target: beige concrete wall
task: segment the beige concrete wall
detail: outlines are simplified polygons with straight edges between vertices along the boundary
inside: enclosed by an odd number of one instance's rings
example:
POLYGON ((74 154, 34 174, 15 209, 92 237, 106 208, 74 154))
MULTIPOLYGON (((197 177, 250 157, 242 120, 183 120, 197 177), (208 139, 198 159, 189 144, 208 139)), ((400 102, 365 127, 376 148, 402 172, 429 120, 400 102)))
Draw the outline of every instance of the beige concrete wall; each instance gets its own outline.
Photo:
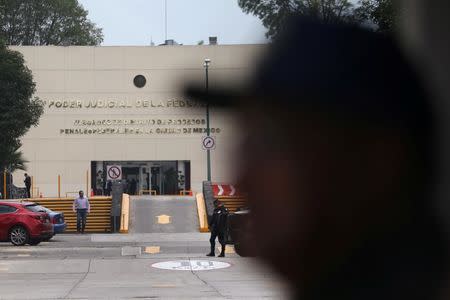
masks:
MULTIPOLYGON (((36 95, 46 103, 45 112, 38 127, 32 129, 23 139, 23 153, 28 162, 28 173, 34 176, 35 184, 45 196, 55 196, 57 192, 57 175, 62 176, 62 194, 86 188, 86 171, 90 169, 90 161, 118 160, 122 161, 133 160, 157 161, 162 160, 191 160, 191 173, 192 189, 201 191, 201 183, 206 177, 206 154, 201 145, 202 133, 188 134, 183 131, 204 126, 177 125, 178 119, 182 122, 187 119, 205 120, 205 107, 188 108, 176 106, 189 100, 180 94, 180 88, 187 82, 196 81, 204 83, 204 58, 211 58, 210 77, 210 87, 226 82, 238 85, 245 82, 265 45, 232 45, 226 46, 119 47, 11 47, 24 54, 28 66, 32 70, 37 87, 36 95), (103 130, 108 128, 125 129, 137 128, 144 133, 110 134, 106 133, 84 134, 66 134, 66 130, 103 130), (77 121, 100 121, 105 120, 138 121, 149 120, 147 125, 77 125, 77 121), (96 108, 86 107, 90 101, 113 101, 110 108, 96 108), (133 78, 140 74, 147 78, 147 85, 141 89, 134 86, 133 78), (156 134, 158 128, 175 130, 175 134, 156 134), (152 120, 173 121, 164 125, 151 125, 152 120), (68 100, 69 107, 56 107, 68 100)), ((233 170, 228 157, 240 132, 226 114, 212 110, 211 115, 211 128, 220 128, 220 133, 212 134, 217 137, 217 148, 212 153, 212 181, 234 181, 233 170)), ((16 185, 23 185, 22 172, 14 175, 16 185)))

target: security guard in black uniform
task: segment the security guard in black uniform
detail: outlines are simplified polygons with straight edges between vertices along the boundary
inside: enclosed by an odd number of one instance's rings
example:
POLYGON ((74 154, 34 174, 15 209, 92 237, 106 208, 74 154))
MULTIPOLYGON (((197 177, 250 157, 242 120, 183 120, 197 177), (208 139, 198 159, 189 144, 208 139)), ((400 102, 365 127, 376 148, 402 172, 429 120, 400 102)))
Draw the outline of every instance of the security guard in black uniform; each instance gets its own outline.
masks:
POLYGON ((225 250, 226 242, 225 238, 226 234, 226 226, 228 211, 225 207, 223 203, 216 199, 214 202, 214 206, 215 208, 212 216, 209 223, 209 227, 211 232, 210 242, 211 246, 211 252, 206 256, 215 256, 215 240, 218 236, 219 243, 221 244, 221 252, 219 257, 225 257, 225 250))

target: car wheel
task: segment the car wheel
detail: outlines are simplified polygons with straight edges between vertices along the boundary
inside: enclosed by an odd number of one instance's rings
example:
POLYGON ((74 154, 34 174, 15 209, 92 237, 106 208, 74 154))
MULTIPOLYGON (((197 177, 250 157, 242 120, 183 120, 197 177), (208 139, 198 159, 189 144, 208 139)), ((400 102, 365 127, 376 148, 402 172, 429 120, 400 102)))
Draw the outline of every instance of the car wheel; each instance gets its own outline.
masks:
POLYGON ((28 232, 27 231, 24 227, 20 226, 16 226, 11 229, 9 234, 9 238, 12 244, 16 246, 20 246, 24 245, 28 242, 29 238, 28 232))
POLYGON ((33 239, 29 241, 29 245, 30 245, 34 246, 39 244, 41 241, 42 240, 37 240, 33 239))

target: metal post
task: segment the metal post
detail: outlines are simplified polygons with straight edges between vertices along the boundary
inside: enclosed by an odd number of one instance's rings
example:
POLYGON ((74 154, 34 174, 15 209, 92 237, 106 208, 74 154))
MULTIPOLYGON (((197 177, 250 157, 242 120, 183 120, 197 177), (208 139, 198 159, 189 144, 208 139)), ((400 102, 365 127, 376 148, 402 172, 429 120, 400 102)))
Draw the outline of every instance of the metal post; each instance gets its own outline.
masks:
POLYGON ((31 198, 34 198, 34 187, 35 189, 34 184, 34 176, 31 176, 31 198))
POLYGON ((13 190, 12 192, 13 186, 12 181, 13 183, 13 177, 11 168, 10 167, 9 174, 9 178, 10 182, 9 187, 9 198, 11 198, 12 200, 13 194, 13 190))
POLYGON ((6 180, 7 173, 5 169, 4 171, 4 190, 3 188, 4 194, 4 199, 7 199, 7 178, 6 180))
POLYGON ((87 170, 86 173, 86 195, 89 195, 90 197, 90 192, 88 188, 89 186, 89 170, 87 170))
MULTIPOLYGON (((207 97, 209 93, 209 65, 210 61, 209 59, 205 59, 205 65, 204 63, 205 71, 205 86, 207 97)), ((207 149, 207 181, 211 181, 211 164, 210 151, 211 150, 207 149)), ((207 136, 210 136, 210 130, 209 109, 209 102, 207 102, 206 107, 206 112, 207 136)))
POLYGON ((165 0, 165 42, 167 42, 167 17, 168 16, 167 11, 167 0, 165 0))
POLYGON ((58 175, 58 198, 61 198, 61 177, 62 176, 58 175))

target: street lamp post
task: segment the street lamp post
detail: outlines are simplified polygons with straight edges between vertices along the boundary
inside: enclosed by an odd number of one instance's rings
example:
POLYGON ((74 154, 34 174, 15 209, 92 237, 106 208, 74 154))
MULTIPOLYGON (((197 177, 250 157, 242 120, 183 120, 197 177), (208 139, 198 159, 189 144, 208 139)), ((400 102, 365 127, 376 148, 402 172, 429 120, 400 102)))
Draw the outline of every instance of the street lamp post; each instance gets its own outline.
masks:
MULTIPOLYGON (((205 73, 205 84, 206 94, 208 97, 209 89, 209 76, 208 71, 211 60, 209 59, 205 59, 204 63, 205 73)), ((210 149, 207 149, 207 181, 211 181, 211 168, 210 153, 210 149)), ((210 136, 210 132, 209 111, 209 101, 207 101, 206 108, 206 116, 207 134, 208 138, 210 136)))

